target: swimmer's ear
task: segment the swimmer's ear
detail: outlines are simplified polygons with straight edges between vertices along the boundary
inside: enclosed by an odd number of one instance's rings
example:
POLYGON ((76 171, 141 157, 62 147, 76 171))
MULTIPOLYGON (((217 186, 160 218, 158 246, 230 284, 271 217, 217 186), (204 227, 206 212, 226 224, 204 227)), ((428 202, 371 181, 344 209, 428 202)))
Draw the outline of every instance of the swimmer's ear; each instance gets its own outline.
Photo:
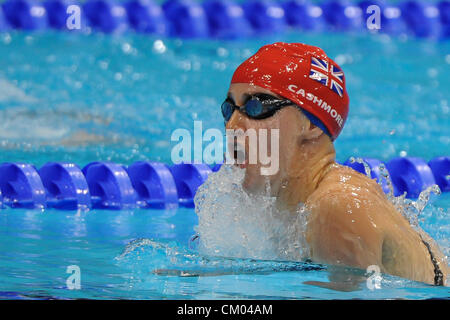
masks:
POLYGON ((304 139, 310 140, 315 139, 321 136, 321 134, 325 134, 324 133, 321 128, 320 128, 316 126, 312 123, 310 121, 310 127, 304 134, 304 139))

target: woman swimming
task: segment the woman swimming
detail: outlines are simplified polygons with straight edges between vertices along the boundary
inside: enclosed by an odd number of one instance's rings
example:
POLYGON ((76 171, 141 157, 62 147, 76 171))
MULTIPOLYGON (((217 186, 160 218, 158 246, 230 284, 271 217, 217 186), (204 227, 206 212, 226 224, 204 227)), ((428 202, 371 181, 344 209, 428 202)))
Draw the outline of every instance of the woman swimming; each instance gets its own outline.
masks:
MULTIPOLYGON (((371 265, 378 265, 381 272, 436 285, 444 285, 447 278, 448 268, 445 257, 430 237, 424 232, 415 230, 403 215, 396 210, 376 181, 347 167, 336 163, 333 142, 339 135, 347 118, 349 102, 342 69, 319 48, 299 43, 278 43, 264 46, 254 55, 242 63, 234 73, 226 100, 221 106, 227 129, 246 131, 250 129, 279 130, 279 169, 273 176, 261 175, 261 163, 249 163, 248 159, 240 166, 246 168, 243 186, 247 193, 260 194, 265 192, 269 180, 271 195, 275 197, 280 208, 294 212, 299 203, 304 203, 310 211, 306 236, 310 251, 310 259, 314 262, 365 269, 371 265)), ((247 142, 244 147, 248 156, 250 147, 247 142)))

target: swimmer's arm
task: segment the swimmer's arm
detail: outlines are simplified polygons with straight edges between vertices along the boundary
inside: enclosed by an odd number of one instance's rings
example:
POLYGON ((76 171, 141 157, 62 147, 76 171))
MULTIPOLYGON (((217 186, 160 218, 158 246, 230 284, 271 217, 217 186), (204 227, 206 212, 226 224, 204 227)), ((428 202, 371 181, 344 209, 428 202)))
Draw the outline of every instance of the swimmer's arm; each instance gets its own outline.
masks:
POLYGON ((377 209, 373 201, 364 201, 360 195, 354 195, 343 192, 339 192, 333 193, 329 192, 320 196, 311 208, 311 215, 308 225, 307 240, 311 250, 311 257, 313 261, 321 263, 354 267, 366 270, 369 265, 378 265, 382 270, 382 243, 383 241, 382 232, 375 222, 376 212, 377 209), (372 203, 372 205, 367 205, 367 203, 372 203))
POLYGON ((304 282, 306 284, 334 290, 347 292, 359 290, 361 285, 367 279, 364 275, 351 270, 343 269, 337 266, 349 266, 365 270, 370 265, 378 265, 383 271, 381 255, 382 239, 379 232, 369 219, 372 208, 366 206, 362 208, 360 199, 347 195, 326 195, 322 194, 312 207, 308 225, 307 240, 311 249, 311 257, 313 261, 331 265, 329 269, 329 282, 313 281, 304 282))
POLYGON ((302 282, 305 284, 342 292, 350 292, 360 290, 361 283, 366 282, 367 278, 362 272, 355 269, 351 269, 343 267, 333 266, 328 266, 327 269, 329 282, 319 281, 308 281, 302 282))
POLYGON ((191 270, 169 269, 155 269, 152 273, 159 276, 167 276, 190 277, 209 277, 220 276, 231 275, 250 274, 254 275, 256 274, 260 275, 265 274, 269 274, 271 271, 254 271, 250 270, 246 271, 245 270, 241 271, 226 270, 218 271, 196 270, 191 270))

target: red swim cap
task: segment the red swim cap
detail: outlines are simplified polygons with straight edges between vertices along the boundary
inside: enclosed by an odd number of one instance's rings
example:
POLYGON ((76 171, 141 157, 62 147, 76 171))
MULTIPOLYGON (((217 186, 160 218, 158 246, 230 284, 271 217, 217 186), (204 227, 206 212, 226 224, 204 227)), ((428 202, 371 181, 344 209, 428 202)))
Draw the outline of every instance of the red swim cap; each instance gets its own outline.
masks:
POLYGON ((260 48, 257 53, 246 60, 236 69, 230 83, 248 83, 262 87, 290 100, 319 119, 328 130, 331 135, 332 141, 336 139, 343 127, 347 117, 349 108, 349 100, 345 86, 345 80, 343 71, 334 61, 327 56, 323 50, 317 47, 299 43, 289 43, 277 42, 260 48))

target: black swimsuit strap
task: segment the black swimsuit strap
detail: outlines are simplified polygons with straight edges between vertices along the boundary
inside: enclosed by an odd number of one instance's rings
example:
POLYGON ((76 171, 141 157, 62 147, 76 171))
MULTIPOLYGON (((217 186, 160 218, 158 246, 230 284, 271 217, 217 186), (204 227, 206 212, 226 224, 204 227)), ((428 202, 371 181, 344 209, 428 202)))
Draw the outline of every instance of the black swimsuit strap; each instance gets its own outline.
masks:
POLYGON ((439 267, 439 265, 434 256, 433 252, 432 252, 429 244, 421 237, 422 241, 428 250, 429 253, 434 267, 434 275, 435 273, 434 280, 434 285, 439 286, 444 286, 444 277, 442 272, 439 267))

